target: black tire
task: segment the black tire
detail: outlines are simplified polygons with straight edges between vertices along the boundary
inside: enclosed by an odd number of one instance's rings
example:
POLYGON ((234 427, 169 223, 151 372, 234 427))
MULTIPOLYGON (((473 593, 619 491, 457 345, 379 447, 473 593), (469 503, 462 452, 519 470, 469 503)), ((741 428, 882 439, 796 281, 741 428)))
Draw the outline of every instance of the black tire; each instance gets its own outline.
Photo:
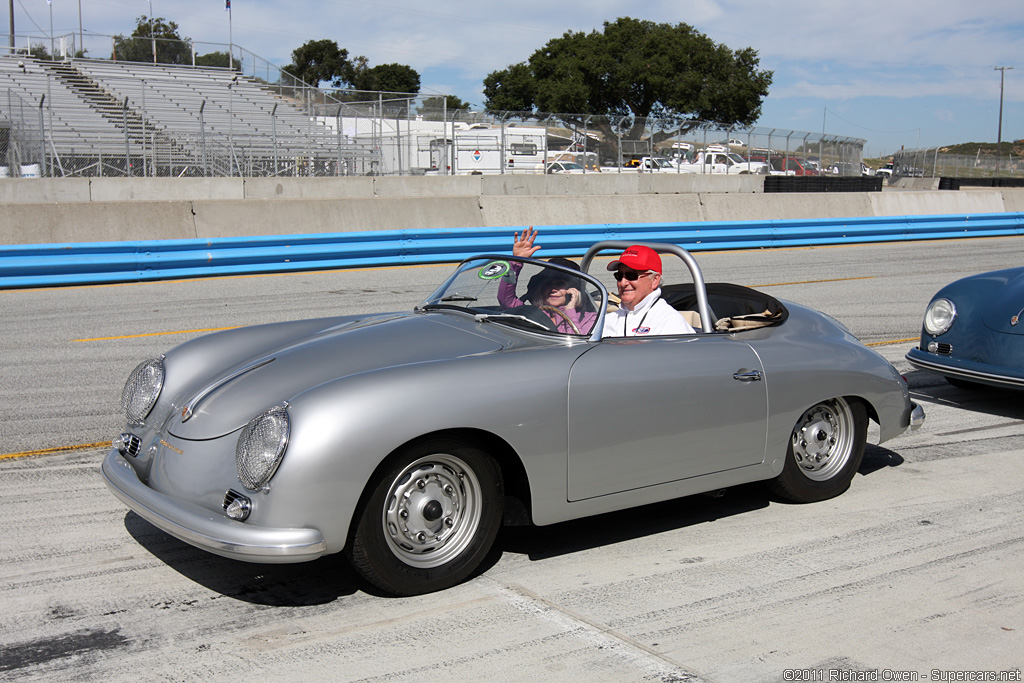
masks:
POLYGON ((798 503, 815 502, 835 497, 847 490, 863 459, 866 440, 868 418, 865 406, 859 401, 836 398, 816 404, 802 414, 793 429, 783 469, 779 476, 769 482, 770 489, 781 498, 798 503))
POLYGON ((428 593, 456 585, 471 575, 491 550, 502 520, 504 494, 502 473, 494 459, 472 446, 453 440, 434 440, 416 445, 396 455, 370 485, 369 493, 357 515, 347 552, 350 563, 366 580, 389 594, 404 596, 428 593))

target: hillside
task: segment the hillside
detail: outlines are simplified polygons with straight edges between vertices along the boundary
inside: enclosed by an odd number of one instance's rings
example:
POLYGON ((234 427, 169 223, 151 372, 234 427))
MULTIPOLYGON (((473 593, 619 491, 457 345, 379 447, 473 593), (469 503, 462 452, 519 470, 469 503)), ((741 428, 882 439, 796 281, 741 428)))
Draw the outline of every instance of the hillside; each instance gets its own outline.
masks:
MULTIPOLYGON (((940 147, 940 153, 951 154, 966 155, 996 156, 998 152, 998 147, 996 143, 992 142, 970 142, 940 147)), ((1003 155, 1024 156, 1024 139, 1013 141, 1003 141, 1002 148, 1003 155)))

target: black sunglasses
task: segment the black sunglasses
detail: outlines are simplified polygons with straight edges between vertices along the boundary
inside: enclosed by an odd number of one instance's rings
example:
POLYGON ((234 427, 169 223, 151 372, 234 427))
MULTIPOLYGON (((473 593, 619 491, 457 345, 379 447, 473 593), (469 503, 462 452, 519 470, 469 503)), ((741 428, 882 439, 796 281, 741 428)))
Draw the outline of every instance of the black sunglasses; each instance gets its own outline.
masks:
POLYGON ((628 281, 635 281, 647 274, 646 272, 642 273, 633 270, 625 272, 621 271, 614 271, 614 277, 616 281, 620 281, 624 278, 628 281))

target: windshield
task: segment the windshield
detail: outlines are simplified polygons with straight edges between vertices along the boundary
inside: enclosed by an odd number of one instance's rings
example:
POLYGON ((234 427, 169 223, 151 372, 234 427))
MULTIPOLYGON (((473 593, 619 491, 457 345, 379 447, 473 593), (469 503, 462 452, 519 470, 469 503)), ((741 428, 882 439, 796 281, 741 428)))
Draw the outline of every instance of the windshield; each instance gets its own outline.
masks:
POLYGON ((598 281, 576 270, 542 261, 501 256, 481 256, 463 262, 452 276, 418 308, 423 310, 440 309, 460 309, 476 316, 482 321, 509 325, 538 332, 561 335, 590 336, 598 320, 598 311, 607 305, 607 293, 598 281))
POLYGON ((730 160, 735 164, 745 164, 747 160, 735 153, 731 153, 727 155, 730 160))
POLYGON ((584 170, 582 165, 572 162, 561 162, 561 166, 563 170, 584 170))
POLYGON ((663 168, 672 168, 671 163, 667 159, 663 158, 656 157, 651 159, 655 166, 663 168))

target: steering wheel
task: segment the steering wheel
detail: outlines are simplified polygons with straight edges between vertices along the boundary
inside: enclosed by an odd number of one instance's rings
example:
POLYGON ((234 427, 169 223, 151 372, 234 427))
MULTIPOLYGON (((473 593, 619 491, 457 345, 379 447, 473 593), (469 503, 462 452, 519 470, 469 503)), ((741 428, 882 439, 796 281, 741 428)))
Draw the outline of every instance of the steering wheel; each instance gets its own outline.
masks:
POLYGON ((505 311, 507 313, 520 316, 526 319, 530 322, 546 330, 557 332, 557 328, 553 320, 547 315, 541 312, 539 308, 531 304, 524 304, 505 311))
POLYGON ((543 311, 555 313, 561 317, 572 329, 577 335, 582 334, 578 328, 567 316, 562 310, 550 305, 545 304, 541 304, 536 307, 543 311))

